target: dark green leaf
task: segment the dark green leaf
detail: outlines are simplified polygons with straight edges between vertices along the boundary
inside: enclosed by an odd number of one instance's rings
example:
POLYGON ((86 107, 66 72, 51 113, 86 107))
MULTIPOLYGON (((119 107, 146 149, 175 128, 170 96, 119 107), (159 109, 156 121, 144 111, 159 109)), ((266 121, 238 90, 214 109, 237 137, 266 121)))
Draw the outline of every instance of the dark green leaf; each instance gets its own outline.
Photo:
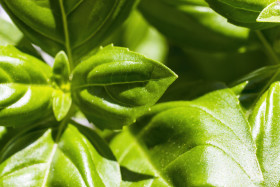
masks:
POLYGON ((227 20, 208 7, 207 3, 203 0, 190 1, 184 0, 142 0, 140 4, 140 9, 146 19, 160 31, 174 42, 184 47, 210 51, 233 51, 245 45, 249 36, 250 30, 245 28, 238 27, 227 22, 227 20))
POLYGON ((7 137, 8 131, 6 127, 0 126, 0 151, 1 151, 3 147, 4 147, 7 142, 7 137))
MULTIPOLYGON (((111 143, 111 147, 121 165, 131 171, 145 175, 154 176, 154 178, 136 180, 135 186, 240 186, 260 186, 263 181, 263 177, 256 154, 256 149, 251 132, 250 126, 243 113, 236 95, 229 89, 224 89, 210 93, 191 102, 172 102, 158 105, 152 108, 152 110, 128 129, 114 139, 111 143)), ((134 186, 134 180, 124 181, 123 186, 134 186)))
POLYGON ((22 130, 18 128, 5 127, 1 126, 0 127, 0 153, 1 151, 10 140, 17 134, 22 130))
POLYGON ((255 29, 262 29, 270 27, 276 26, 278 21, 276 20, 277 14, 277 10, 274 8, 277 8, 277 4, 278 0, 258 0, 260 1, 252 0, 206 0, 209 4, 211 8, 212 8, 219 13, 227 18, 231 22, 238 25, 247 27, 255 29), (267 23, 257 23, 257 19, 259 19, 258 21, 264 21, 267 23))
POLYGON ((137 0, 54 0, 43 0, 39 1, 35 0, 26 1, 18 0, 1 0, 2 5, 15 23, 30 40, 52 55, 54 55, 61 50, 67 51, 70 59, 72 54, 75 61, 84 55, 95 47, 99 46, 102 40, 118 26, 119 26, 128 15, 137 2, 137 0))
POLYGON ((35 58, 20 52, 20 51, 11 46, 6 47, 0 47, 0 126, 21 126, 31 124, 39 119, 43 119, 46 117, 50 116, 51 112, 52 95, 53 89, 49 83, 51 75, 51 68, 39 60, 35 58))
POLYGON ((143 114, 151 105, 155 104, 165 91, 167 88, 177 77, 172 71, 160 63, 156 62, 136 53, 132 52, 125 48, 109 46, 101 49, 94 55, 76 67, 73 74, 72 89, 72 94, 74 100, 80 108, 91 121, 100 128, 104 129, 105 128, 120 129, 122 126, 130 124, 139 116, 143 114))
POLYGON ((71 186, 75 187, 84 186, 96 186, 101 187, 105 186, 112 187, 119 186, 121 178, 119 166, 109 148, 95 133, 88 129, 83 128, 79 129, 70 124, 62 133, 59 139, 58 137, 57 130, 53 129, 42 130, 35 130, 18 137, 13 140, 0 154, 0 182, 1 186, 25 187, 38 186, 71 186))
POLYGON ((275 80, 280 80, 280 76, 278 72, 280 71, 280 67, 279 65, 275 65, 273 66, 269 66, 261 68, 248 74, 232 84, 234 86, 241 86, 243 87, 240 93, 238 93, 241 104, 247 114, 250 114, 253 106, 264 90, 262 89, 267 89, 270 85, 269 80, 270 82, 271 77, 275 76, 276 74, 275 80))

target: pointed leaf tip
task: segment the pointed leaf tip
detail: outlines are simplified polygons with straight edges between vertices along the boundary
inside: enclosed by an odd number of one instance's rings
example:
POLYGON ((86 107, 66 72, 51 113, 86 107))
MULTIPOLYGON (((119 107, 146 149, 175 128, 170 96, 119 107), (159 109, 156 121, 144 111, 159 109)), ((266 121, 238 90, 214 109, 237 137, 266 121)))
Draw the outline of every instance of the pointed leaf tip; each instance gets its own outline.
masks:
POLYGON ((280 23, 280 1, 275 1, 277 2, 274 2, 270 4, 265 8, 262 10, 257 19, 257 22, 275 22, 280 23))

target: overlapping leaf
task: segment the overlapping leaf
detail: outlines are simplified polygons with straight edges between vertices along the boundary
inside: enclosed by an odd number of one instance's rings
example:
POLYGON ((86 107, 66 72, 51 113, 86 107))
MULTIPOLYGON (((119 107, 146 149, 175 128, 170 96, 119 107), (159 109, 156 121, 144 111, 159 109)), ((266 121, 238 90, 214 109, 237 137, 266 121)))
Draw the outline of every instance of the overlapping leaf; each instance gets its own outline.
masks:
POLYGON ((261 29, 275 26, 280 21, 279 16, 279 0, 258 0, 260 1, 252 0, 206 0, 209 4, 211 8, 212 8, 219 13, 227 18, 231 22, 235 24, 255 29, 261 29))
POLYGON ((0 155, 0 186, 26 187, 37 186, 96 186, 101 187, 105 186, 112 187, 119 186, 121 178, 118 164, 108 146, 94 133, 91 130, 83 128, 77 128, 70 124, 61 134, 55 129, 50 128, 45 130, 44 129, 31 131, 19 137, 17 137, 4 148, 0 155))
POLYGON ((95 47, 99 45, 106 35, 114 30, 114 28, 120 25, 134 6, 137 0, 99 0, 95 1, 89 0, 45 0, 39 1, 33 0, 29 1, 17 0, 1 0, 2 5, 15 23, 24 33, 30 40, 52 55, 54 56, 58 51, 62 50, 67 51, 68 55, 73 54, 74 59, 80 58, 95 47))
POLYGON ((85 114, 94 124, 103 129, 104 128, 120 129, 122 126, 130 124, 139 116, 144 112, 160 98, 167 88, 177 77, 170 69, 161 64, 136 53, 131 52, 127 49, 118 47, 108 46, 102 49, 101 49, 94 55, 76 67, 73 74, 72 87, 72 93, 73 99, 85 114))
POLYGON ((6 47, 0 47, 0 126, 21 126, 31 124, 40 119, 44 119, 51 114, 51 101, 53 88, 50 86, 49 81, 51 74, 51 70, 49 66, 40 61, 35 58, 20 52, 20 51, 11 46, 6 47))
POLYGON ((176 43, 184 47, 199 49, 210 51, 230 51, 238 49, 246 43, 250 32, 248 29, 235 26, 227 22, 227 20, 208 7, 207 3, 203 0, 192 1, 186 0, 142 0, 140 4, 140 9, 146 19, 166 36, 176 43))
MULTIPOLYGON (((263 107, 257 107, 254 117, 257 131, 259 135, 255 144, 252 134, 250 125, 246 119, 243 113, 236 96, 231 90, 225 89, 213 92, 191 102, 174 102, 158 105, 152 108, 151 112, 144 117, 129 129, 118 136, 112 141, 111 146, 116 156, 122 167, 126 168, 123 186, 234 186, 260 186, 265 182, 269 186, 276 186, 279 182, 279 170, 277 162, 280 154, 277 131, 279 124, 278 116, 279 100, 279 82, 276 89, 273 85, 269 92, 274 94, 274 100, 265 96, 267 103, 271 103, 267 107, 266 111, 273 110, 275 113, 264 113, 263 107), (267 117, 268 126, 265 131, 256 124, 263 123, 263 115, 275 116, 272 124, 267 117), (266 134, 275 141, 272 145, 268 140, 266 146, 260 142, 260 139, 267 137, 266 134), (269 164, 263 163, 269 160, 269 164), (272 184, 270 181, 276 181, 272 184)), ((258 106, 263 105, 263 98, 258 106)))

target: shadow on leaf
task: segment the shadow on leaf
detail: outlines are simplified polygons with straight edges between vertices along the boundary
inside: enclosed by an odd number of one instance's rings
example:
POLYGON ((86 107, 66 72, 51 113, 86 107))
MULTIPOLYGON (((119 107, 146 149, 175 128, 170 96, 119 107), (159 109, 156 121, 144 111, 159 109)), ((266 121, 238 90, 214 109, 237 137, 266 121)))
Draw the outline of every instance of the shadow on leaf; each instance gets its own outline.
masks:
POLYGON ((144 180, 152 179, 156 178, 154 176, 145 174, 139 173, 132 171, 125 167, 121 166, 120 169, 121 169, 122 179, 124 181, 132 182, 136 182, 144 180))

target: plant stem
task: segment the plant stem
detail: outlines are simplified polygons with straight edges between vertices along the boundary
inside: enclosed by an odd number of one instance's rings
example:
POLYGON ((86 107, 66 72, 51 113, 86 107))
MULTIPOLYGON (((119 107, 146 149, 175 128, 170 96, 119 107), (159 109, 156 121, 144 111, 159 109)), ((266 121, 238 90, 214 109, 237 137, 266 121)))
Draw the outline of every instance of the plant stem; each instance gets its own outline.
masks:
POLYGON ((55 142, 59 142, 61 136, 64 130, 67 126, 67 125, 70 120, 70 119, 72 116, 74 109, 74 105, 72 104, 70 109, 67 115, 61 122, 59 125, 58 132, 56 136, 55 142))
POLYGON ((280 61, 276 53, 265 37, 261 31, 257 30, 256 33, 260 41, 261 41, 265 48, 267 52, 269 57, 271 57, 271 58, 275 64, 280 64, 280 61))
MULTIPOLYGON (((256 33, 260 40, 263 44, 267 51, 270 57, 273 59, 274 63, 278 64, 279 66, 280 62, 280 61, 276 53, 268 42, 264 36, 261 31, 256 31, 256 33)), ((260 98, 279 75, 280 73, 280 69, 278 69, 269 80, 264 86, 251 106, 249 111, 251 111, 256 104, 260 98)))
POLYGON ((68 30, 68 26, 67 15, 66 15, 63 3, 63 0, 59 0, 60 7, 62 16, 63 26, 65 38, 65 45, 66 51, 69 61, 70 67, 70 71, 72 71, 74 67, 73 66, 72 49, 71 51, 70 39, 68 30))

